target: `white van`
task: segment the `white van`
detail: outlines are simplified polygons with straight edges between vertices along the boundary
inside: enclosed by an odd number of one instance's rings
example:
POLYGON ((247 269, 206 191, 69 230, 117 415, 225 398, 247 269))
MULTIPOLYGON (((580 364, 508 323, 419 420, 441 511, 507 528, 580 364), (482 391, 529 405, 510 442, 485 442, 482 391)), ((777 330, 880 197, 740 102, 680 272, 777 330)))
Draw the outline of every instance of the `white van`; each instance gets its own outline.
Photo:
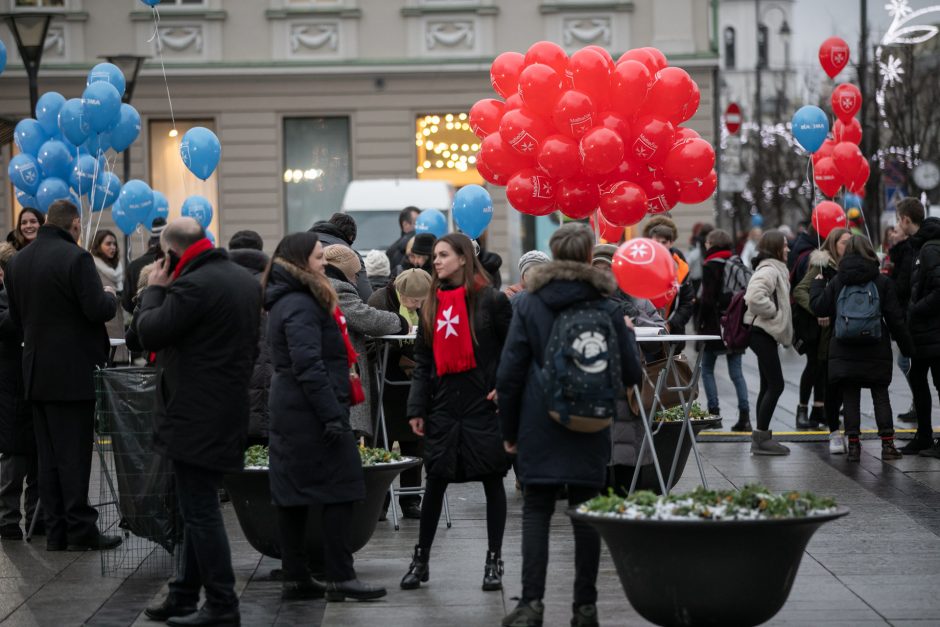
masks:
POLYGON ((354 246, 357 250, 385 249, 399 237, 398 217, 401 210, 411 205, 422 209, 438 209, 448 217, 448 223, 452 226, 451 208, 455 191, 453 186, 445 181, 406 179, 353 180, 347 186, 340 210, 352 216, 357 223, 357 236, 354 246))

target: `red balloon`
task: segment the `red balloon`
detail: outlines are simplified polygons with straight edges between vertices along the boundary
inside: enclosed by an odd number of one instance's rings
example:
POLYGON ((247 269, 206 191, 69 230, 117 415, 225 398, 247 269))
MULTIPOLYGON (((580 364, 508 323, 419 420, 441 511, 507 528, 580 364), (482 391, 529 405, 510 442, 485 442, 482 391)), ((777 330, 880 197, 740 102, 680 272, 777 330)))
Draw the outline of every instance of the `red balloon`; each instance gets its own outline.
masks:
POLYGON ((833 79, 849 62, 849 53, 850 49, 847 43, 842 39, 838 37, 830 37, 821 44, 818 54, 820 63, 828 76, 833 79))
POLYGON ((568 178, 558 182, 555 192, 555 201, 557 206, 567 217, 578 220, 586 218, 594 213, 599 203, 599 191, 596 183, 584 178, 568 178))
POLYGON ((661 244, 651 239, 643 238, 635 238, 621 244, 613 257, 612 269, 621 290, 637 298, 649 299, 661 297, 671 291, 678 288, 677 265, 669 250, 661 244))
POLYGON ((647 197, 647 211, 651 214, 660 214, 670 211, 679 202, 680 192, 680 185, 677 180, 650 175, 643 180, 638 182, 645 190, 647 197))
POLYGON ((522 72, 519 79, 519 93, 524 104, 535 112, 545 116, 550 116, 555 104, 562 92, 562 82, 561 75, 549 66, 540 63, 527 66, 522 72))
POLYGON ((657 71, 668 67, 668 62, 666 56, 658 48, 652 47, 644 47, 640 49, 647 51, 652 57, 656 65, 657 71))
POLYGON ((648 50, 644 48, 638 48, 632 49, 623 54, 617 61, 617 66, 628 60, 631 60, 639 62, 646 66, 652 77, 660 70, 658 59, 648 50))
POLYGON ((585 48, 574 53, 571 57, 568 65, 572 78, 573 84, 575 89, 590 96, 599 109, 605 108, 609 99, 609 94, 611 70, 606 57, 594 50, 585 48))
POLYGON ((853 117, 848 124, 844 123, 839 119, 834 123, 833 132, 835 142, 850 142, 857 145, 860 144, 862 137, 862 129, 858 120, 853 117))
POLYGON ((633 162, 628 159, 624 159, 618 166, 611 171, 600 178, 599 183, 601 187, 608 186, 616 182, 623 181, 632 182, 644 186, 652 175, 650 170, 646 164, 633 162))
POLYGON ((532 45, 525 54, 524 60, 526 66, 530 66, 534 64, 544 64, 549 66, 555 70, 560 76, 564 77, 568 69, 568 57, 563 48, 552 42, 548 41, 539 41, 532 45))
POLYGON ((639 185, 626 181, 619 181, 601 188, 599 206, 604 216, 610 223, 620 226, 630 226, 638 223, 645 217, 647 209, 647 199, 645 191, 639 185))
POLYGON ((669 306, 673 301, 678 292, 678 287, 670 288, 670 289, 662 295, 648 299, 653 306, 659 309, 669 306))
POLYGON ((518 92, 509 96, 506 100, 504 104, 504 113, 515 109, 519 109, 523 107, 523 102, 521 97, 518 92))
POLYGON ((504 52, 496 57, 491 65, 490 76, 492 86, 495 92, 504 98, 508 98, 511 95, 517 92, 519 76, 525 65, 525 57, 521 54, 517 52, 504 52))
POLYGON ((692 94, 688 101, 681 107, 679 113, 670 120, 677 125, 690 119, 694 116, 698 109, 701 97, 700 91, 697 84, 692 80, 692 94))
POLYGON ((831 157, 832 151, 836 144, 837 143, 830 139, 826 139, 821 146, 812 156, 814 167, 822 158, 831 157))
POLYGON ((836 117, 844 123, 849 123, 860 110, 862 102, 862 97, 858 88, 854 85, 848 83, 844 83, 837 86, 833 91, 831 97, 831 101, 832 109, 836 117))
POLYGON ((861 169, 865 160, 858 146, 849 142, 839 142, 833 150, 832 160, 841 175, 843 181, 848 182, 853 182, 861 169))
POLYGON ((870 175, 870 166, 868 160, 863 160, 862 165, 851 184, 847 186, 850 192, 864 197, 865 187, 870 175))
POLYGON ((694 83, 686 71, 677 67, 667 67, 657 73, 641 112, 652 114, 668 119, 676 118, 687 108, 687 104, 693 96, 694 83))
POLYGON ((546 174, 535 168, 526 168, 516 173, 509 179, 506 190, 507 198, 512 206, 519 211, 531 215, 547 215, 554 211, 555 199, 555 184, 546 174))
POLYGON ((675 126, 675 141, 674 146, 685 140, 696 139, 701 138, 700 134, 691 128, 687 127, 675 126))
POLYGON ((534 159, 538 152, 539 144, 546 138, 554 132, 550 124, 539 118, 525 107, 510 111, 504 114, 499 125, 499 131, 504 143, 520 154, 534 159))
POLYGON ((601 239, 607 242, 619 242, 624 235, 624 228, 610 223, 599 210, 590 216, 590 224, 592 228, 598 231, 601 239))
POLYGON ((615 112, 610 111, 606 111, 598 114, 598 125, 616 132, 624 142, 628 141, 632 135, 632 127, 629 120, 625 117, 615 112))
POLYGON ((495 99, 482 99, 475 103, 471 108, 469 112, 469 121, 472 132, 482 139, 491 133, 498 131, 500 122, 504 113, 505 105, 503 102, 495 99))
POLYGON ((624 157, 624 142, 616 132, 604 127, 596 127, 587 133, 581 138, 580 147, 583 171, 589 175, 600 175, 609 172, 618 166, 624 157))
POLYGON ((846 224, 846 218, 845 213, 842 207, 836 203, 831 201, 822 201, 813 209, 812 216, 812 225, 822 239, 826 238, 834 228, 844 228, 846 224))
POLYGON ((565 91, 555 104, 552 114, 552 119, 558 131, 575 138, 580 138, 595 125, 597 112, 592 98, 582 92, 574 90, 565 91))
POLYGON ((484 180, 494 185, 505 186, 508 181, 508 177, 498 175, 492 171, 480 157, 480 153, 477 153, 477 157, 475 165, 476 170, 484 180))
POLYGON ((581 167, 581 160, 579 148, 579 142, 565 135, 556 134, 548 137, 541 144, 537 158, 538 165, 553 179, 566 179, 580 173, 581 167))
POLYGON ((717 173, 713 170, 705 177, 680 182, 680 192, 679 201, 686 204, 695 204, 704 202, 710 198, 714 193, 717 187, 717 173))
POLYGON ((824 195, 831 198, 835 196, 843 185, 843 179, 833 161, 832 157, 822 157, 814 166, 813 172, 816 185, 824 195))
POLYGON ((652 83, 652 76, 647 66, 638 61, 629 59, 621 61, 615 68, 610 79, 610 92, 611 106, 617 111, 625 115, 632 115, 639 111, 647 97, 652 83))
POLYGON ((611 71, 613 71, 616 65, 609 51, 601 46, 595 45, 588 45, 583 49, 593 50, 601 54, 606 60, 611 71))
POLYGON ((644 116, 637 119, 633 127, 634 136, 628 145, 626 152, 631 159, 642 162, 648 162, 655 165, 663 162, 674 143, 675 132, 672 124, 657 117, 644 116))
POLYGON ((666 177, 678 180, 688 180, 706 177, 715 165, 715 152, 711 145, 702 138, 678 141, 669 152, 663 164, 663 172, 666 177))
POLYGON ((481 148, 478 160, 484 163, 488 170, 505 181, 518 171, 524 168, 534 167, 534 158, 527 158, 514 150, 503 141, 499 133, 493 133, 482 139, 481 148))

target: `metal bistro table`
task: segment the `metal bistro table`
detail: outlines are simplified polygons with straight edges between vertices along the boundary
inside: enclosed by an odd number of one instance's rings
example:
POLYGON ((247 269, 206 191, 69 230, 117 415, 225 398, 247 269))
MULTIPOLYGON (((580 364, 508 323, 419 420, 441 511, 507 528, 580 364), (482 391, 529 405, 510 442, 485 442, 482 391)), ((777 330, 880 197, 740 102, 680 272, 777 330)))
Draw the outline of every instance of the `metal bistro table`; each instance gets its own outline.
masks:
MULTIPOLYGON (((690 410, 693 398, 693 391, 697 390, 704 351, 698 351, 688 384, 682 383, 675 366, 676 350, 681 343, 720 340, 720 336, 708 335, 658 335, 644 334, 640 328, 636 338, 637 344, 667 344, 667 366, 660 372, 655 384, 653 401, 650 408, 644 407, 642 401, 642 384, 633 386, 644 430, 643 441, 637 456, 638 468, 648 445, 650 449, 653 464, 662 494, 668 494, 674 480, 679 456, 674 454, 667 482, 664 482, 655 447, 651 425, 659 409, 669 409, 662 407, 661 394, 666 391, 678 393, 684 417, 679 436, 679 447, 683 438, 688 437, 699 472, 703 487, 708 487, 691 422, 690 410), (672 376, 672 385, 666 380, 672 376)), ((634 473, 629 492, 634 493, 640 472, 634 473)))
MULTIPOLYGON (((385 386, 411 386, 411 381, 395 381, 386 379, 388 356, 393 342, 414 341, 417 336, 413 333, 405 335, 390 335, 375 337, 373 339, 380 342, 380 356, 376 363, 376 378, 378 391, 376 423, 374 429, 375 441, 378 442, 379 433, 381 433, 386 450, 391 450, 385 419, 383 399, 385 386)), ((411 495, 424 496, 424 487, 408 488, 395 488, 394 481, 389 489, 390 507, 392 514, 394 527, 396 531, 400 529, 397 507, 397 497, 401 495, 411 495)), ((444 500, 444 511, 447 528, 452 528, 452 523, 447 496, 445 491, 444 500)))

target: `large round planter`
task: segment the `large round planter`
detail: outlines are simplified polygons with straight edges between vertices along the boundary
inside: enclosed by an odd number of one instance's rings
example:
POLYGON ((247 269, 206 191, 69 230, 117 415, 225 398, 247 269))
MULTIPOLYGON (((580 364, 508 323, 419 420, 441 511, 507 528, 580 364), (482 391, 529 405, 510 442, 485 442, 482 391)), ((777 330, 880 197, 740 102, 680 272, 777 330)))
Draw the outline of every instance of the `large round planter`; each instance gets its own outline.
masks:
POLYGON ((814 532, 824 523, 840 518, 848 513, 847 508, 839 508, 834 514, 774 520, 734 521, 678 521, 632 520, 583 514, 570 509, 567 515, 597 528, 607 544, 626 595, 634 609, 646 619, 658 625, 672 627, 747 627, 761 624, 774 616, 786 602, 807 544, 814 532))
MULTIPOLYGON (((239 523, 250 545, 265 556, 280 558, 277 510, 272 501, 267 469, 246 469, 239 473, 226 475, 225 483, 239 523)), ((374 531, 381 513, 384 500, 392 483, 400 473, 421 463, 419 459, 407 458, 397 462, 363 467, 366 492, 365 500, 354 503, 352 527, 349 535, 352 551, 358 551, 368 543, 374 531)), ((312 505, 308 521, 306 537, 306 552, 311 570, 315 572, 322 572, 323 554, 320 508, 312 505)))

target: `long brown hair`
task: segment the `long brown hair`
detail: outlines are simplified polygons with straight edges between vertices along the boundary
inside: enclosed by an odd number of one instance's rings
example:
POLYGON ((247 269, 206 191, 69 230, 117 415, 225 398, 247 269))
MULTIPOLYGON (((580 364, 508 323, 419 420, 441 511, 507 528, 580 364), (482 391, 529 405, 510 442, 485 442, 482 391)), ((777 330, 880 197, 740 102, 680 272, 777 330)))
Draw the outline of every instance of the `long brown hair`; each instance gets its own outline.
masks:
POLYGON ((839 227, 833 229, 826 238, 822 247, 826 252, 828 252, 833 261, 838 264, 841 258, 837 251, 837 245, 842 236, 846 234, 851 234, 850 230, 839 227))
POLYGON ((775 259, 781 261, 786 261, 782 258, 786 243, 786 239, 783 233, 775 229, 771 229, 763 233, 757 245, 757 254, 752 260, 752 267, 756 269, 761 262, 766 259, 775 259))
POLYGON ((308 268, 308 259, 313 252, 320 240, 316 233, 305 231, 286 235, 279 243, 270 260, 262 278, 262 291, 266 290, 275 261, 288 264, 306 279, 313 282, 322 293, 330 300, 326 305, 331 314, 339 302, 336 294, 326 276, 321 273, 312 273, 308 268))
MULTIPOLYGON (((443 244, 448 244, 458 257, 465 259, 465 264, 463 268, 463 286, 466 287, 468 319, 474 344, 477 340, 474 329, 474 313, 476 301, 478 291, 490 283, 490 277, 476 256, 472 242, 465 234, 452 233, 442 237, 435 242, 434 249, 443 244)), ((437 293, 442 283, 437 275, 436 268, 433 268, 429 299, 421 313, 424 337, 427 344, 433 344, 434 330, 438 304, 437 293)))
POLYGON ((120 263, 120 249, 116 235, 111 230, 101 230, 95 235, 91 249, 92 254, 103 261, 110 267, 116 269, 120 263), (109 259, 103 256, 103 252, 100 247, 108 236, 114 238, 116 246, 116 253, 113 259, 109 259))
POLYGON ((878 262, 878 257, 869 239, 865 236, 856 234, 847 242, 846 247, 845 255, 843 259, 851 254, 858 255, 869 261, 878 262))

